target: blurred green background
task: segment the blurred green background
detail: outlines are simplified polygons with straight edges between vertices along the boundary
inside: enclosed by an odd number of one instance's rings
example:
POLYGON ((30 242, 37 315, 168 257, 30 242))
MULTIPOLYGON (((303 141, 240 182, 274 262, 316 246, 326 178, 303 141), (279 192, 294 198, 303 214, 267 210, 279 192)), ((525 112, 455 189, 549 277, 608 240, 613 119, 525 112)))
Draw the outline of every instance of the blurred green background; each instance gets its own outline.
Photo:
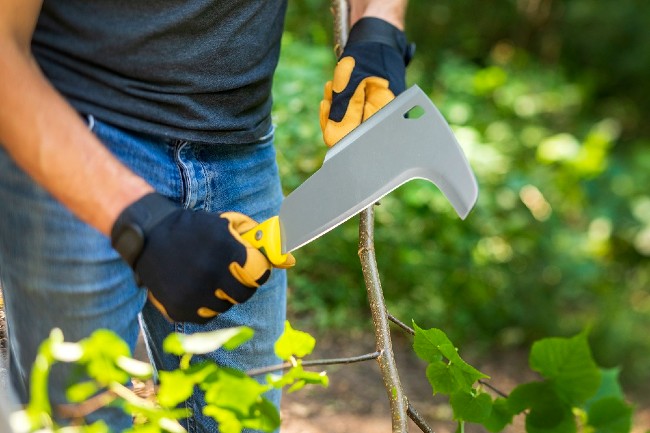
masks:
MULTIPOLYGON (((421 327, 442 327, 459 346, 471 344, 488 352, 528 345, 534 340, 545 336, 574 334, 588 327, 597 360, 605 366, 621 365, 626 386, 644 385, 650 376, 650 128, 644 117, 650 110, 650 33, 647 29, 650 2, 634 0, 526 0, 480 1, 458 0, 410 0, 407 22, 408 35, 417 45, 417 54, 409 69, 409 83, 422 86, 449 121, 472 164, 480 186, 479 201, 465 222, 460 220, 437 188, 422 181, 410 182, 382 200, 377 210, 376 245, 379 265, 389 310, 404 321, 416 320, 421 327)), ((319 135, 318 109, 324 82, 330 78, 334 62, 328 0, 291 1, 280 66, 275 80, 275 117, 281 174, 288 193, 320 166, 326 150, 319 135)), ((324 329, 368 326, 368 306, 357 253, 358 225, 356 218, 296 252, 298 267, 290 273, 290 314, 303 325, 324 329)))

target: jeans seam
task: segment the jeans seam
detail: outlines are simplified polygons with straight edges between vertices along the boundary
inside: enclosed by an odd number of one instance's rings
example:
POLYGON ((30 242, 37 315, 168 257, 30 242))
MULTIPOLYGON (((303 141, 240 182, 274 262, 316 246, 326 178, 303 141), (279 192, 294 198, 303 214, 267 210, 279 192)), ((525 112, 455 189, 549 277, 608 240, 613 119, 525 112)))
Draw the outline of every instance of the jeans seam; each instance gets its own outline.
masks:
POLYGON ((182 189, 181 200, 183 207, 188 208, 190 203, 191 197, 191 181, 186 165, 183 161, 181 157, 181 153, 185 148, 188 144, 188 141, 178 140, 175 144, 175 149, 174 156, 175 160, 180 176, 182 189))

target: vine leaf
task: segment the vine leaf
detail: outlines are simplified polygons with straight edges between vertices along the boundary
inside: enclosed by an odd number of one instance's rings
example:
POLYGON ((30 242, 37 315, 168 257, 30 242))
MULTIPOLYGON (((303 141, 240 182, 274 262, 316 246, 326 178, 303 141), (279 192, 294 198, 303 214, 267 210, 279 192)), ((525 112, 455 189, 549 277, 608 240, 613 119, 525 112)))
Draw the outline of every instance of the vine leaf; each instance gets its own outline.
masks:
POLYGON ((167 352, 174 355, 197 354, 204 354, 212 352, 222 347, 228 350, 232 350, 252 338, 254 332, 251 328, 244 326, 230 328, 201 333, 189 334, 184 334, 174 333, 167 336, 163 342, 163 349, 167 352))
POLYGON ((480 392, 479 393, 459 392, 451 395, 450 399, 450 403, 453 409, 455 418, 461 420, 477 423, 482 423, 489 417, 492 410, 492 399, 488 394, 480 392))
POLYGON ((529 410, 526 420, 526 432, 531 433, 575 433, 577 429, 571 406, 560 398, 552 385, 548 382, 531 382, 519 386, 514 389, 508 398, 507 404, 512 414, 522 413, 525 410, 529 410))
POLYGON ((439 392, 444 394, 465 393, 471 393, 475 382, 480 379, 489 377, 467 363, 460 356, 456 348, 444 332, 436 328, 425 330, 413 323, 415 332, 413 347, 417 355, 424 360, 429 362, 426 372, 427 377, 433 389, 434 395, 439 392))
POLYGON ((104 329, 100 329, 93 332, 90 336, 79 343, 83 350, 83 355, 79 362, 85 365, 88 375, 102 385, 107 387, 111 382, 124 383, 130 379, 129 374, 119 367, 117 360, 123 357, 131 357, 129 346, 116 334, 111 331, 104 329))
POLYGON ((275 354, 281 359, 286 361, 294 357, 301 358, 311 354, 315 346, 315 339, 309 334, 305 332, 296 330, 291 327, 289 321, 285 321, 285 326, 283 334, 275 343, 275 354))
POLYGON ((490 416, 482 423, 489 431, 494 433, 502 431, 506 426, 512 422, 513 418, 513 414, 508 406, 508 400, 504 398, 498 398, 493 402, 490 416))
POLYGON ((593 428, 594 433, 627 433, 631 430, 632 422, 633 408, 621 399, 616 397, 605 397, 593 403, 588 411, 588 425, 593 428))
POLYGON ((531 369, 537 371, 551 383, 558 395, 570 405, 577 406, 584 403, 598 391, 601 381, 601 373, 591 354, 587 339, 587 334, 583 332, 571 338, 547 338, 534 343, 530 353, 529 362, 531 369))

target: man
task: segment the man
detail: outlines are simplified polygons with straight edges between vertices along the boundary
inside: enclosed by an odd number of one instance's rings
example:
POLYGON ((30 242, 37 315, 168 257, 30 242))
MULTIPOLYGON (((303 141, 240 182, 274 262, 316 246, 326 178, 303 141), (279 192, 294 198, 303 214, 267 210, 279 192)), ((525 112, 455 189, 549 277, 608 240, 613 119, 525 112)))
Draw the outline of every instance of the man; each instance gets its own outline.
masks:
MULTIPOLYGON (((272 345, 281 332, 285 315, 285 271, 272 269, 262 254, 244 241, 239 235, 277 212, 282 198, 273 149, 270 113, 272 76, 278 57, 286 0, 251 1, 235 0, 224 1, 0 0, 0 268, 8 324, 11 381, 21 400, 27 402, 29 373, 38 345, 53 327, 60 327, 68 340, 78 340, 103 327, 118 333, 134 349, 139 329, 139 313, 152 360, 158 369, 177 369, 179 359, 161 352, 161 342, 171 331, 190 333, 240 325, 255 328, 255 338, 234 352, 209 354, 218 363, 245 369, 276 363, 272 345)), ((351 0, 353 31, 321 106, 321 123, 326 144, 332 145, 404 88, 404 68, 409 55, 402 28, 407 0, 351 0)), ((216 432, 214 422, 201 415, 202 400, 197 394, 187 402, 195 416, 187 421, 189 432, 216 432)), ((116 432, 130 425, 128 416, 106 409, 93 414, 106 420, 116 432)), ((51 397, 55 405, 64 401, 67 371, 53 373, 51 397)), ((294 265, 290 255, 282 268, 294 265)))

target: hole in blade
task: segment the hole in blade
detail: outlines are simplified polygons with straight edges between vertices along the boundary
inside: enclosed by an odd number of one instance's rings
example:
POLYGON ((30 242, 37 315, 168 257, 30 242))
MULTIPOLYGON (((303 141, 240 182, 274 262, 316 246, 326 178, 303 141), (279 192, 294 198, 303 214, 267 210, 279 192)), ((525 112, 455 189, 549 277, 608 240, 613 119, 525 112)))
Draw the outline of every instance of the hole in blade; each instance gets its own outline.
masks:
POLYGON ((425 112, 424 108, 418 105, 412 108, 404 114, 404 118, 414 120, 418 119, 423 116, 425 112))

